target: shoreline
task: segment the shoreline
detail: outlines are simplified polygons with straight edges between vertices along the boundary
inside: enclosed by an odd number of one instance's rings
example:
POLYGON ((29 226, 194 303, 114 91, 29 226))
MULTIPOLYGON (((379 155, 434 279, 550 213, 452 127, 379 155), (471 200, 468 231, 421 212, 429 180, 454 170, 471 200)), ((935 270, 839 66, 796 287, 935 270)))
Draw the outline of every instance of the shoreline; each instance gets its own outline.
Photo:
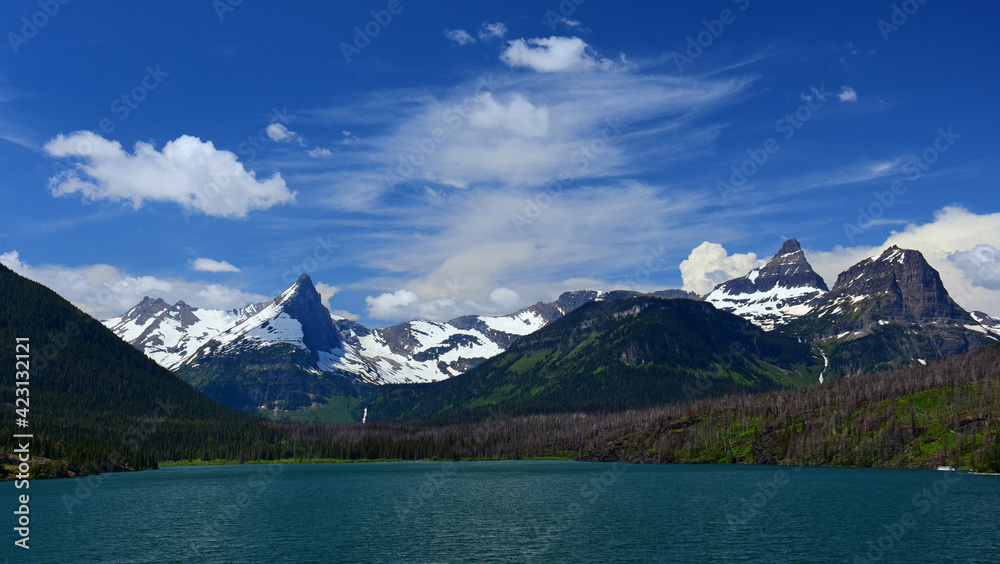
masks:
MULTIPOLYGON (((220 459, 212 460, 188 460, 159 462, 157 468, 147 468, 139 470, 122 470, 92 474, 81 474, 73 476, 41 477, 32 478, 32 480, 48 480, 82 478, 95 475, 148 471, 166 467, 262 465, 267 464, 359 464, 408 462, 437 463, 521 461, 558 461, 581 462, 614 462, 630 464, 651 464, 636 462, 581 460, 576 458, 560 456, 542 456, 540 457, 510 458, 474 458, 454 460, 450 459, 422 459, 416 460, 404 459, 294 459, 256 460, 245 461, 220 459)), ((844 468, 902 470, 919 470, 936 471, 935 467, 918 468, 920 467, 902 468, 863 466, 819 466, 776 464, 743 464, 735 463, 734 466, 763 466, 809 468, 844 468)), ((671 463, 651 463, 655 465, 720 465, 713 462, 673 462, 671 463)), ((1000 476, 1000 473, 975 472, 958 468, 957 473, 982 476, 1000 476)), ((8 474, 0 482, 14 481, 14 477, 8 474)))

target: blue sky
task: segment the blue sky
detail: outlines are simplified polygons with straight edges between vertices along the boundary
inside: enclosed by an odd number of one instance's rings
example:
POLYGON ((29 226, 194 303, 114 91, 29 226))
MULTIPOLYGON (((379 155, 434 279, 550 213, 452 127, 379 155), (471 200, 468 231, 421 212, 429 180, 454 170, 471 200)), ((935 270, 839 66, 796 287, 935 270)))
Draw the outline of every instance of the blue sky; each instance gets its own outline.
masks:
POLYGON ((0 47, 0 262, 48 285, 98 318, 118 314, 148 295, 208 307, 233 307, 271 297, 308 271, 334 311, 375 327, 413 318, 447 319, 464 313, 505 313, 575 288, 688 289, 701 292, 770 258, 785 238, 796 237, 830 286, 842 269, 892 243, 923 251, 961 305, 1000 315, 1000 209, 996 93, 1000 5, 980 3, 971 8, 935 0, 802 3, 747 0, 681 3, 572 0, 545 2, 244 2, 207 0, 137 5, 7 1, 0 9, 5 42, 0 47))

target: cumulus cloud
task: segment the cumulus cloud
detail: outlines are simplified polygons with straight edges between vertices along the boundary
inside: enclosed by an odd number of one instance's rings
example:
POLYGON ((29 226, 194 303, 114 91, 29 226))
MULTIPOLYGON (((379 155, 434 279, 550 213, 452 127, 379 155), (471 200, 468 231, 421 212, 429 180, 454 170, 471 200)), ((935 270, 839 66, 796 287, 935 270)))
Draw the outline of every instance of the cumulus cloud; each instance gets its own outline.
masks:
POLYGON ((478 31, 478 35, 481 40, 487 40, 495 38, 503 38, 507 32, 507 28, 503 23, 499 22, 490 23, 488 22, 483 22, 478 31))
POLYGON ((1000 250, 990 244, 981 244, 968 251, 955 252, 948 257, 965 275, 972 285, 995 290, 1000 290, 1000 250))
POLYGON ((289 130, 284 124, 275 122, 267 126, 266 131, 267 135, 274 141, 281 142, 289 142, 298 137, 298 134, 289 130))
POLYGON ((840 101, 845 102, 856 102, 858 98, 856 91, 852 88, 848 86, 843 86, 837 96, 840 101))
POLYGON ((469 122, 472 126, 484 129, 503 129, 520 136, 527 137, 547 137, 549 126, 549 112, 547 107, 537 107, 532 104, 521 94, 513 94, 506 106, 496 101, 491 93, 485 92, 478 96, 478 108, 469 114, 469 122))
POLYGON ((586 42, 576 37, 563 37, 553 36, 548 38, 519 39, 508 42, 508 47, 501 55, 501 60, 511 68, 526 67, 539 72, 552 73, 579 72, 594 70, 618 70, 626 67, 623 54, 617 63, 609 59, 597 57, 586 42))
POLYGON ((133 276, 110 265, 101 264, 77 267, 50 265, 35 267, 23 262, 16 250, 0 255, 0 262, 12 270, 51 289, 85 312, 98 319, 106 319, 123 313, 141 301, 145 296, 162 298, 171 303, 182 300, 192 306, 201 308, 232 309, 272 298, 223 285, 175 279, 164 279, 151 276, 133 276))
POLYGON ((893 231, 883 244, 875 246, 836 247, 831 251, 808 251, 807 256, 814 269, 828 281, 835 280, 838 274, 854 264, 868 257, 880 254, 882 250, 892 245, 921 251, 931 266, 938 270, 946 288, 958 304, 969 310, 978 310, 1000 315, 1000 289, 995 288, 1000 275, 994 250, 1000 248, 1000 213, 977 214, 956 206, 948 206, 936 212, 932 221, 922 224, 909 223, 902 231, 893 231))
POLYGON ((190 262, 190 266, 192 270, 206 272, 218 273, 219 272, 240 272, 240 269, 226 261, 218 261, 206 258, 198 258, 190 262))
MULTIPOLYGON (((420 310, 428 308, 430 304, 424 303, 416 293, 405 289, 401 289, 391 293, 383 293, 377 296, 366 296, 366 312, 369 317, 380 320, 399 320, 409 318, 413 319, 421 318, 422 314, 420 310)), ((430 317, 425 315, 424 320, 430 317)))
POLYGON ((332 156, 332 152, 326 148, 316 147, 307 151, 307 156, 314 158, 328 157, 332 156))
POLYGON ((44 149, 52 157, 77 159, 74 169, 65 171, 49 180, 52 193, 58 197, 78 193, 92 200, 130 201, 137 209, 146 201, 176 202, 186 208, 217 217, 243 218, 251 211, 295 201, 295 193, 289 190, 280 174, 276 172, 268 179, 258 180, 254 171, 247 171, 232 152, 216 149, 212 143, 185 135, 169 142, 159 152, 149 143, 137 142, 131 155, 123 150, 121 144, 87 131, 79 131, 66 136, 61 134, 44 145, 44 149))
POLYGON ((471 43, 475 43, 476 39, 470 35, 467 31, 460 29, 449 29, 445 31, 445 37, 459 45, 466 45, 471 43))
POLYGON ((320 295, 322 303, 329 309, 332 309, 329 300, 342 289, 338 287, 320 282, 315 282, 314 287, 320 295))
MULTIPOLYGON (((383 293, 377 296, 366 296, 366 312, 369 318, 386 321, 428 320, 435 321, 446 321, 466 314, 506 314, 516 311, 525 305, 516 291, 503 287, 498 287, 489 292, 486 302, 480 302, 470 299, 459 299, 452 297, 421 298, 417 293, 406 289, 383 293)), ((448 294, 447 290, 442 294, 448 294)))
POLYGON ((514 311, 523 304, 521 298, 517 292, 511 289, 503 287, 499 287, 491 291, 489 295, 489 301, 499 309, 503 311, 514 311))
POLYGON ((711 243, 706 241, 692 250, 688 258, 680 263, 680 269, 683 281, 683 289, 702 295, 709 293, 718 285, 726 281, 746 274, 757 267, 763 265, 766 261, 758 260, 755 253, 729 255, 721 244, 711 243))

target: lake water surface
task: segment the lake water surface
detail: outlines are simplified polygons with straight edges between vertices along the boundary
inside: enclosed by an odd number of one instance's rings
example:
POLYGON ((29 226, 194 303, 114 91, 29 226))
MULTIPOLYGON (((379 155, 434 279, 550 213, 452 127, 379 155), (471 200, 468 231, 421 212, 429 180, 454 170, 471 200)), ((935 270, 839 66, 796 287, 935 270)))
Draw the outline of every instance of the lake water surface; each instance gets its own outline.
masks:
POLYGON ((267 465, 180 467, 83 479, 31 482, 31 551, 13 547, 16 494, 13 483, 0 484, 6 524, 2 554, 12 562, 767 562, 1000 562, 1000 477, 967 475, 953 472, 738 466, 676 466, 514 461, 494 462, 267 465))

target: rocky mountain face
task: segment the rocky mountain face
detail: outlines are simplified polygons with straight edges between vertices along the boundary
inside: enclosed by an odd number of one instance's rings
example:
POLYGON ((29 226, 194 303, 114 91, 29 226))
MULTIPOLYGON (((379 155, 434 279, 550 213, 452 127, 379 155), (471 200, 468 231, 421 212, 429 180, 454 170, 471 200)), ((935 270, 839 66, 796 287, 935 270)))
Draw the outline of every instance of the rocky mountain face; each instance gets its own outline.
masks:
POLYGON ((847 333, 857 335, 869 334, 877 327, 891 323, 927 325, 931 324, 955 326, 978 325, 977 321, 952 299, 942 283, 939 273, 929 265, 919 251, 902 249, 892 246, 878 256, 867 258, 840 274, 832 291, 818 300, 803 322, 815 329, 814 337, 827 338, 847 333))
POLYGON ((746 275, 720 284, 704 299, 722 310, 741 316, 766 330, 770 330, 808 312, 816 301, 828 291, 826 283, 810 266, 797 239, 788 239, 781 248, 764 266, 754 269, 746 275))
POLYGON ((406 419, 437 423, 487 419, 500 410, 504 415, 577 411, 619 411, 709 395, 792 386, 815 381, 823 365, 821 357, 799 340, 763 330, 740 318, 699 301, 640 296, 629 299, 591 301, 541 329, 514 342, 506 351, 457 378, 419 386, 386 386, 369 406, 369 417, 375 420, 406 419))
POLYGON ((812 310, 788 324, 783 330, 787 333, 821 344, 830 356, 831 367, 844 375, 869 369, 873 366, 898 362, 924 361, 974 350, 996 341, 997 337, 991 326, 983 324, 989 315, 978 320, 953 301, 942 282, 939 273, 929 265, 919 251, 903 249, 893 246, 878 255, 861 261, 839 275, 833 290, 814 302, 812 310))
POLYGON ((411 321, 376 330, 330 313, 307 275, 303 275, 294 285, 273 300, 230 311, 193 308, 181 301, 171 306, 161 299, 147 298, 121 316, 104 321, 107 327, 163 366, 170 368, 218 401, 244 410, 285 411, 317 407, 335 397, 350 398, 345 402, 350 409, 376 385, 438 381, 458 375, 499 354, 518 338, 531 333, 592 300, 616 300, 640 295, 635 292, 565 292, 555 302, 539 303, 504 316, 463 316, 447 322, 411 321))
MULTIPOLYGON (((125 314, 105 322, 115 333, 219 402, 246 410, 261 410, 276 414, 324 411, 316 417, 326 420, 356 420, 379 385, 433 383, 464 374, 509 350, 520 341, 592 302, 612 303, 640 298, 690 298, 694 295, 674 289, 647 295, 629 291, 580 291, 563 293, 555 302, 540 302, 506 316, 463 316, 447 322, 411 321, 375 330, 331 314, 305 274, 294 285, 273 300, 229 311, 192 308, 183 302, 170 305, 159 299, 146 298, 125 314)), ((806 260, 798 241, 792 239, 765 265, 717 287, 699 307, 732 313, 764 330, 813 344, 816 354, 828 356, 830 375, 845 375, 889 364, 922 361, 979 348, 1000 338, 1000 321, 981 312, 968 313, 951 299, 938 274, 917 251, 891 248, 844 271, 831 292, 806 260)), ((622 351, 623 362, 645 363, 646 353, 662 345, 636 338, 637 345, 622 351)))
POLYGON ((250 305, 240 310, 211 310, 194 308, 181 301, 171 305, 159 298, 144 297, 143 301, 122 315, 102 322, 115 333, 164 367, 172 370, 177 368, 183 361, 195 353, 207 340, 259 311, 265 304, 250 305))

